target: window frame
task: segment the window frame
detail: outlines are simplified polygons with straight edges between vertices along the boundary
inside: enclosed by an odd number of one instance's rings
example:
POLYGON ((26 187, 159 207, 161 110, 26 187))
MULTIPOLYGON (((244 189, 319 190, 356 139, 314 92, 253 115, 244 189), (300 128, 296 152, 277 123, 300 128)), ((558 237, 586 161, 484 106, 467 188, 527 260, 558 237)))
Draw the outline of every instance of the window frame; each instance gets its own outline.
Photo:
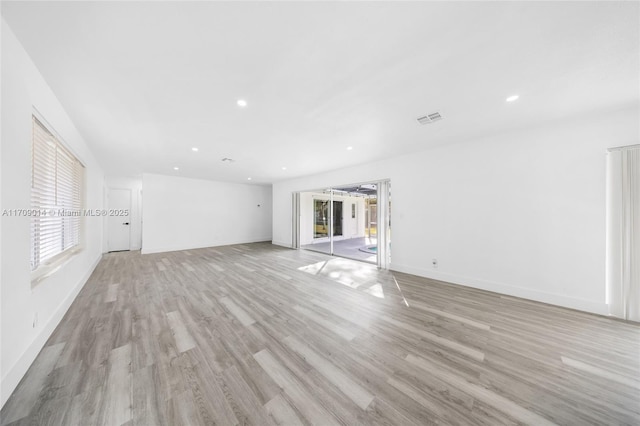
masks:
MULTIPOLYGON (((31 176, 29 190, 29 203, 32 210, 38 209, 41 207, 34 206, 32 197, 33 185, 34 161, 33 157, 34 153, 34 129, 33 131, 34 120, 37 120, 44 130, 51 134, 55 141, 56 145, 63 149, 77 161, 82 168, 80 180, 79 204, 80 212, 84 209, 86 197, 86 168, 85 163, 82 159, 65 141, 49 122, 34 108, 32 111, 31 124, 30 158, 31 164, 31 176)), ((39 262, 35 269, 30 268, 31 280, 31 285, 32 289, 38 284, 48 277, 52 275, 68 263, 85 248, 84 240, 85 222, 84 216, 80 213, 78 228, 78 239, 76 244, 56 254, 43 262, 39 262)), ((29 221, 29 235, 30 259, 29 263, 31 268, 31 259, 34 243, 34 238, 32 233, 32 229, 34 218, 29 221)))

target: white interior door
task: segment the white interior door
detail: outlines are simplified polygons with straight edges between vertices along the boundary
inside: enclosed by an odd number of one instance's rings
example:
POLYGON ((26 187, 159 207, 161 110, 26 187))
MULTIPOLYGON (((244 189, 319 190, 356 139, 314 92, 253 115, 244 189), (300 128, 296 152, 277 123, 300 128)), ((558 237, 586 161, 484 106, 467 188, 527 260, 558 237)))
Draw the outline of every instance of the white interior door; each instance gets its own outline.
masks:
POLYGON ((131 209, 131 190, 127 189, 109 189, 108 196, 108 206, 109 210, 108 221, 108 251, 119 251, 130 250, 131 209))

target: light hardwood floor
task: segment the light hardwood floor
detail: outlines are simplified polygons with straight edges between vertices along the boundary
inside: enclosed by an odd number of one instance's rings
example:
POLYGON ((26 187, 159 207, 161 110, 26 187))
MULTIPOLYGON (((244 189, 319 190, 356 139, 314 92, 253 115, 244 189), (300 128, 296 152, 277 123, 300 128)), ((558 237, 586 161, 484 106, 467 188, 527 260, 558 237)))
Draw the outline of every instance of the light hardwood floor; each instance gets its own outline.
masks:
POLYGON ((310 252, 283 249, 263 243, 147 255, 131 252, 106 255, 0 414, 2 424, 90 425, 277 424, 362 424, 417 425, 440 424, 532 424, 607 425, 640 424, 640 326, 629 323, 399 273, 380 271, 371 265, 310 252))

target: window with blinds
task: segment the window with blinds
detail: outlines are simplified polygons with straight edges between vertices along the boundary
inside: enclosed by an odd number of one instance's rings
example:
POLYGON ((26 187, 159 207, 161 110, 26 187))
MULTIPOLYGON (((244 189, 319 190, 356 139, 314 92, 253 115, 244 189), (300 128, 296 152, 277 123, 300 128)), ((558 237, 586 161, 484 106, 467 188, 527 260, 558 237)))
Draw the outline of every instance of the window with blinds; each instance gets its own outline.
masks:
POLYGON ((31 198, 32 217, 31 224, 31 271, 35 270, 40 266, 73 248, 79 246, 82 220, 84 167, 74 155, 62 145, 60 141, 34 116, 32 138, 32 163, 31 198))

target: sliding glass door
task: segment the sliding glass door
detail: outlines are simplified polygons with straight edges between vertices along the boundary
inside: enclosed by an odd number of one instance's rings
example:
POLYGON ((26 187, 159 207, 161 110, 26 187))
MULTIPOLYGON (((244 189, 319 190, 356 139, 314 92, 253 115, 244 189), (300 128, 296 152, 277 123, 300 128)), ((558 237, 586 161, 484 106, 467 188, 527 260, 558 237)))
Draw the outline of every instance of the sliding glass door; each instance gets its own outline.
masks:
POLYGON ((296 215, 297 221, 294 225, 294 234, 298 239, 294 246, 305 249, 377 264, 385 269, 388 264, 390 240, 389 204, 390 200, 388 181, 344 186, 316 191, 309 191, 297 193, 294 199, 297 204, 296 215), (380 249, 379 244, 385 244, 384 248, 380 249))

